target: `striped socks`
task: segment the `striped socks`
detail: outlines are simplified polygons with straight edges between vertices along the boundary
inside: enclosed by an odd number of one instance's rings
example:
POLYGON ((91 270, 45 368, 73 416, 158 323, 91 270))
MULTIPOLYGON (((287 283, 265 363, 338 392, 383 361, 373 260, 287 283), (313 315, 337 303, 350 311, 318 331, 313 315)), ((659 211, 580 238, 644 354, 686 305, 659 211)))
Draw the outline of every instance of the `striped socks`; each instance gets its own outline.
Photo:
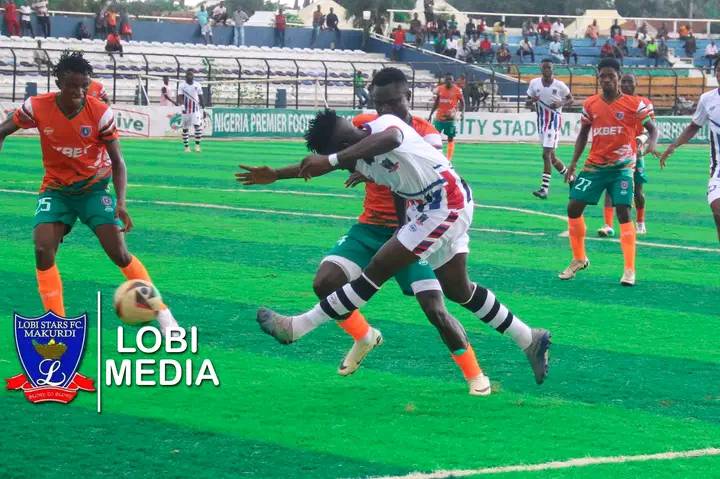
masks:
POLYGON ((182 138, 185 149, 189 148, 189 130, 184 128, 183 130, 182 128, 182 138))
POLYGON ((547 192, 549 191, 549 187, 550 183, 551 175, 550 173, 543 173, 542 178, 540 190, 547 192))
MULTIPOLYGON (((199 146, 202 139, 203 133, 202 127, 200 125, 196 125, 194 126, 195 146, 199 146)), ((185 146, 187 147, 187 142, 186 140, 185 146)))
POLYGON ((532 333, 530 328, 523 322, 512 314, 505 305, 499 302, 493 293, 480 285, 475 284, 473 292, 469 300, 461 305, 475 314, 477 317, 500 333, 503 334, 507 332, 519 347, 524 350, 531 344, 532 338, 532 333))

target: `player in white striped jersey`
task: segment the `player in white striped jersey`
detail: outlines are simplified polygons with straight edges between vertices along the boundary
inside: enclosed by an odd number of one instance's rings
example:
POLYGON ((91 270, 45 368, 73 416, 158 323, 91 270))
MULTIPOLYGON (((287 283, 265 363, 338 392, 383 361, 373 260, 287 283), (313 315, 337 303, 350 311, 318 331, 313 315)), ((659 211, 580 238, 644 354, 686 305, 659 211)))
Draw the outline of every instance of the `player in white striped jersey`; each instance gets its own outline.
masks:
MULTIPOLYGON (((718 238, 720 241, 720 89, 716 88, 705 93, 701 96, 691 122, 680 135, 665 151, 661 157, 660 163, 663 168, 667 160, 678 147, 689 142, 703 126, 708 125, 708 134, 710 138, 710 176, 707 193, 707 200, 713 214, 718 234, 718 238)), ((720 60, 715 65, 714 71, 716 78, 720 84, 720 60)))
POLYGON ((190 152, 189 143, 189 129, 192 125, 194 129, 195 143, 195 151, 200 153, 203 128, 203 121, 205 113, 203 109, 204 105, 202 91, 202 85, 198 82, 194 81, 194 71, 189 68, 186 72, 185 81, 180 84, 178 88, 178 104, 182 106, 182 131, 183 143, 185 152, 190 152))
POLYGON ((334 320, 342 320, 365 305, 384 283, 401 269, 419 260, 426 260, 433 269, 446 297, 461 305, 500 333, 507 333, 529 358, 538 385, 543 382, 547 373, 550 333, 543 329, 532 329, 508 310, 489 290, 470 281, 467 270, 467 255, 469 251, 468 230, 472 221, 473 205, 470 191, 441 152, 430 145, 407 123, 393 115, 383 115, 358 129, 331 110, 325 110, 312 119, 306 137, 309 150, 317 152, 303 159, 299 176, 306 178, 323 175, 339 168, 356 170, 379 185, 384 185, 407 203, 406 222, 375 254, 360 275, 325 297, 311 310, 296 316, 284 316, 265 308, 259 309, 257 318, 262 330, 284 344, 292 343, 322 324, 334 320))
POLYGON ((573 104, 573 99, 570 90, 564 82, 554 78, 553 73, 553 62, 549 59, 544 59, 541 64, 542 76, 534 79, 530 82, 527 92, 529 102, 534 104, 537 115, 537 129, 540 141, 543 148, 543 158, 544 166, 540 190, 533 191, 533 195, 541 199, 546 199, 548 195, 552 169, 553 165, 562 176, 566 171, 565 165, 557 158, 555 151, 557 147, 562 126, 562 107, 573 104))

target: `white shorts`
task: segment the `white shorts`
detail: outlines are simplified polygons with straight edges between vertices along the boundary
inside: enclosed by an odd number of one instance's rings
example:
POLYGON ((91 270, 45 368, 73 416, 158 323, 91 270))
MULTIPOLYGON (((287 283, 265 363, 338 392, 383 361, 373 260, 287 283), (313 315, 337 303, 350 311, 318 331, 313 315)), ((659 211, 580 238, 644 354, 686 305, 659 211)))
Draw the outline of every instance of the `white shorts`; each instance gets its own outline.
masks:
POLYGON ((539 134, 540 142, 544 148, 557 148, 559 141, 560 133, 559 129, 548 128, 539 134))
POLYGON ((708 185, 707 196, 708 204, 712 204, 716 200, 720 199, 720 177, 715 176, 710 178, 708 185))
POLYGON ((397 237, 401 244, 414 253, 421 259, 427 261, 433 270, 442 266, 453 258, 457 254, 469 252, 469 238, 468 231, 472 222, 474 205, 471 201, 465 203, 465 207, 461 209, 453 209, 441 208, 421 212, 417 210, 417 205, 409 205, 407 212, 408 222, 399 230, 397 237))
POLYGON ((197 112, 186 114, 182 114, 182 129, 188 129, 193 126, 203 126, 203 111, 195 111, 197 112))

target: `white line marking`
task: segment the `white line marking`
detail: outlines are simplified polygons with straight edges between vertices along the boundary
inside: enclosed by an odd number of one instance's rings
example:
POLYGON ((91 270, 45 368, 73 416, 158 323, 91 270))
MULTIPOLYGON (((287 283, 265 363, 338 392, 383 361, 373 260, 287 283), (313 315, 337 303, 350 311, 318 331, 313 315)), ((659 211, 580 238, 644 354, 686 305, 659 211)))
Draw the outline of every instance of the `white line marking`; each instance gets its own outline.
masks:
POLYGON ((493 205, 486 205, 475 203, 475 207, 479 208, 488 209, 493 209, 505 211, 509 211, 523 213, 533 215, 548 217, 558 219, 567 222, 567 216, 560 215, 527 209, 503 206, 493 205))
MULTIPOLYGON (((692 246, 685 246, 662 243, 658 243, 643 241, 636 241, 636 245, 654 247, 668 249, 680 249, 694 251, 716 253, 720 253, 720 249, 716 248, 712 248, 692 246)), ((608 238, 590 237, 586 237, 586 240, 595 241, 620 243, 620 239, 608 238)), ((569 237, 568 231, 564 231, 557 236, 565 238, 569 237)))
POLYGON ((480 228, 472 228, 471 226, 470 230, 473 231, 493 233, 497 233, 512 234, 524 236, 545 236, 545 233, 541 232, 532 232, 509 230, 502 229, 480 228))
POLYGON ((101 354, 102 337, 101 314, 101 292, 99 289, 97 292, 97 375, 98 379, 97 384, 97 413, 101 415, 102 407, 101 397, 102 383, 101 354))
POLYGON ((286 190, 261 189, 249 188, 214 188, 170 185, 159 185, 141 184, 129 183, 128 187, 145 187, 159 189, 202 191, 224 192, 233 193, 272 193, 290 195, 306 196, 329 197, 345 198, 362 199, 362 195, 334 193, 310 192, 306 191, 286 190))
POLYGON ((483 468, 468 470, 444 470, 427 473, 416 472, 401 476, 378 476, 374 479, 442 479, 452 477, 462 477, 466 476, 498 474, 513 472, 527 472, 585 467, 595 465, 640 462, 714 456, 720 455, 720 448, 706 448, 693 450, 650 454, 576 458, 562 461, 553 461, 544 463, 527 465, 515 465, 483 468))

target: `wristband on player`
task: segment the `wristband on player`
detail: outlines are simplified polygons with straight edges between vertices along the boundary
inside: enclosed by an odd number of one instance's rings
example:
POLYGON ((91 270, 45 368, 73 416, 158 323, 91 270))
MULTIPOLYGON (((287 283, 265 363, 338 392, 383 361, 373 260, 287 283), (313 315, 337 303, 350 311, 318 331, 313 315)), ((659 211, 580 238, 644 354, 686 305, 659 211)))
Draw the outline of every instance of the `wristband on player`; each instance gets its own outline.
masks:
POLYGON ((331 166, 335 167, 339 165, 338 155, 335 153, 328 155, 328 160, 331 166))

